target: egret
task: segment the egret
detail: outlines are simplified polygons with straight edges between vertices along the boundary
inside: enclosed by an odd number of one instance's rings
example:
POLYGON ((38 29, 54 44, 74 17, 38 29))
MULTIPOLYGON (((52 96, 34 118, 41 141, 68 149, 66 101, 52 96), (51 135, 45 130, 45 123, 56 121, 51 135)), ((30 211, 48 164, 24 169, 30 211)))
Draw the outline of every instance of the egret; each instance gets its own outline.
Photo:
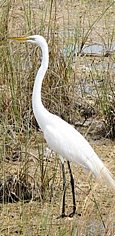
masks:
POLYGON ((39 126, 44 133, 44 137, 47 143, 51 150, 58 154, 60 158, 62 163, 63 183, 63 192, 62 211, 61 216, 63 217, 67 216, 65 212, 65 204, 66 186, 66 182, 64 164, 64 160, 67 160, 69 170, 71 187, 72 191, 73 205, 73 210, 68 216, 72 217, 76 211, 76 203, 74 187, 74 180, 71 169, 70 162, 73 162, 80 165, 87 170, 92 172, 94 176, 98 179, 102 179, 110 186, 115 190, 115 182, 110 171, 106 167, 103 162, 95 152, 89 143, 75 128, 65 121, 56 115, 49 112, 44 106, 41 99, 41 89, 43 80, 48 67, 49 60, 48 45, 44 37, 40 35, 32 35, 34 36, 22 37, 15 37, 9 38, 13 40, 24 41, 34 44, 38 45, 41 49, 42 53, 42 58, 41 65, 37 73, 34 84, 32 98, 32 105, 34 114, 39 126))

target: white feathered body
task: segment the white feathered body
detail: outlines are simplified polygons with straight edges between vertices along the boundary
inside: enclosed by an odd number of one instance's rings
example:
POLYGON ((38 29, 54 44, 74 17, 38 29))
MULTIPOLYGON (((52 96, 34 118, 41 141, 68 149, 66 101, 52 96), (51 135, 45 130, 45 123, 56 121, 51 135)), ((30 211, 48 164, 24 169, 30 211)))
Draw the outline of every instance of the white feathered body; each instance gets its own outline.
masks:
POLYGON ((65 159, 69 161, 71 161, 81 165, 87 169, 89 169, 89 160, 91 163, 93 156, 95 156, 96 155, 92 148, 83 136, 69 124, 60 118, 52 114, 52 119, 51 123, 47 124, 44 130, 44 136, 50 148, 59 154, 65 159))
POLYGON ((32 105, 34 114, 38 123, 42 130, 44 134, 44 136, 50 148, 57 153, 62 157, 61 160, 65 159, 76 163, 91 171, 95 176, 99 178, 102 177, 105 181, 105 182, 111 186, 115 189, 115 182, 112 177, 110 172, 109 171, 90 145, 84 137, 75 129, 69 124, 57 116, 52 114, 46 110, 42 103, 41 98, 41 92, 42 82, 48 67, 49 57, 48 50, 48 46, 46 41, 42 36, 36 35, 34 36, 30 36, 28 42, 35 43, 41 47, 42 53, 42 62, 37 74, 34 85, 32 99, 32 105))
POLYGON ((40 123, 38 118, 38 124, 39 122, 41 128, 43 131, 45 140, 50 148, 52 150, 61 156, 61 160, 63 163, 64 159, 77 164, 77 165, 81 165, 81 166, 89 171, 91 171, 96 178, 101 180, 105 182, 108 186, 113 188, 115 191, 115 182, 110 172, 106 167, 103 162, 98 156, 87 140, 71 125, 66 122, 59 117, 55 115, 50 113, 46 110, 44 112, 45 116, 42 117, 42 122, 40 123), (44 117, 46 121, 45 126, 43 121, 43 119, 44 121, 44 117))

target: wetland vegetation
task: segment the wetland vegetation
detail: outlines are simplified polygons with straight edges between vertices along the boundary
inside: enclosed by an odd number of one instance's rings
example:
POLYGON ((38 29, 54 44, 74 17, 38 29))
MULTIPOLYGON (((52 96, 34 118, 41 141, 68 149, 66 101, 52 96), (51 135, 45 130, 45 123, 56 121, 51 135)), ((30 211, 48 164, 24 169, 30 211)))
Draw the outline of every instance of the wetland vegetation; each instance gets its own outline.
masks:
MULTIPOLYGON (((57 217, 60 213, 62 194, 62 184, 61 163, 57 155, 48 149, 41 132, 36 122, 32 111, 31 98, 34 79, 38 68, 40 64, 41 54, 40 50, 32 45, 21 44, 7 40, 8 36, 14 36, 40 34, 48 40, 50 59, 49 66, 43 86, 42 91, 42 100, 47 109, 53 113, 57 114, 78 129, 88 140, 115 177, 115 79, 115 6, 114 1, 107 0, 103 1, 82 0, 78 1, 72 0, 38 0, 15 1, 9 0, 1 0, 0 5, 1 20, 0 29, 0 56, 1 60, 0 77, 0 113, 1 117, 0 128, 1 135, 0 142, 0 162, 1 166, 0 171, 0 235, 49 236, 87 236, 115 236, 115 196, 113 192, 105 186, 97 183, 91 174, 86 175, 80 167, 72 165, 75 181, 77 208, 78 215, 76 214, 73 218, 57 219, 57 217)), ((71 211, 71 192, 69 188, 69 179, 68 172, 66 169, 68 186, 66 204, 67 211, 71 211)))

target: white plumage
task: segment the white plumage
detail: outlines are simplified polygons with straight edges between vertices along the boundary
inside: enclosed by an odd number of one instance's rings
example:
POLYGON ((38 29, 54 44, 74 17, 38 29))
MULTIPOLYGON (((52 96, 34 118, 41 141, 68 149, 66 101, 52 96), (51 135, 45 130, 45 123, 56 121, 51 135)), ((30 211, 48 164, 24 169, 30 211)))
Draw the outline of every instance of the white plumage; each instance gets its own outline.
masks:
POLYGON ((112 177, 109 171, 104 165, 104 164, 95 152, 91 146, 85 138, 76 130, 70 125, 69 124, 58 117, 54 115, 52 115, 52 123, 47 124, 44 130, 44 136, 50 148, 57 153, 60 154, 63 159, 73 162, 80 165, 93 173, 95 177, 100 178, 102 178, 106 183, 114 188, 115 188, 115 182, 112 177))
POLYGON ((28 41, 38 44, 41 48, 43 57, 40 69, 38 71, 35 81, 33 92, 32 105, 33 103, 33 109, 36 119, 42 130, 44 134, 44 136, 50 148, 57 153, 62 157, 61 160, 65 159, 69 161, 75 162, 75 163, 80 165, 89 170, 93 173, 95 177, 100 178, 104 180, 106 184, 110 185, 111 187, 115 189, 115 182, 112 177, 111 174, 104 164, 98 156, 94 151, 93 149, 86 139, 75 129, 69 124, 57 116, 52 114, 45 109, 41 101, 41 91, 42 81, 44 77, 46 71, 48 67, 49 58, 48 51, 48 46, 46 41, 42 36, 36 35, 28 38, 28 41), (33 39, 30 38, 32 37, 33 39))
POLYGON ((48 112, 44 106, 43 105, 41 99, 41 92, 42 82, 48 67, 49 59, 48 46, 46 41, 42 36, 38 35, 32 35, 34 36, 19 38, 12 38, 12 39, 30 42, 31 43, 36 44, 41 47, 42 53, 42 60, 41 65, 37 73, 35 80, 33 91, 32 101, 33 111, 36 119, 44 134, 44 136, 50 148, 57 153, 60 154, 62 162, 65 159, 80 165, 93 173, 95 177, 99 178, 100 179, 102 178, 105 182, 107 184, 113 188, 114 190, 115 188, 115 182, 111 174, 104 164, 98 156, 85 138, 75 129, 69 124, 57 116, 48 112))
POLYGON ((62 162, 63 184, 63 191, 62 210, 61 217, 65 217, 67 216, 72 217, 76 212, 76 200, 75 193, 74 180, 71 169, 70 162, 75 162, 78 166, 78 164, 89 171, 91 171, 96 178, 100 180, 104 180, 106 184, 108 184, 115 191, 115 182, 111 174, 104 164, 98 156, 85 138, 75 129, 69 124, 56 115, 52 114, 48 111, 46 109, 43 105, 41 99, 41 89, 43 80, 48 67, 49 59, 48 46, 46 40, 42 36, 38 35, 34 35, 29 37, 21 37, 9 38, 12 39, 21 41, 25 41, 36 44, 41 47, 42 53, 42 60, 41 65, 38 71, 35 79, 32 97, 32 105, 34 114, 37 121, 44 134, 44 138, 45 138, 50 148, 54 151, 59 154, 62 162), (64 163, 64 159, 67 160, 68 167, 70 176, 70 180, 72 193, 73 205, 73 211, 68 215, 65 214, 65 207, 66 185, 66 181, 64 163))

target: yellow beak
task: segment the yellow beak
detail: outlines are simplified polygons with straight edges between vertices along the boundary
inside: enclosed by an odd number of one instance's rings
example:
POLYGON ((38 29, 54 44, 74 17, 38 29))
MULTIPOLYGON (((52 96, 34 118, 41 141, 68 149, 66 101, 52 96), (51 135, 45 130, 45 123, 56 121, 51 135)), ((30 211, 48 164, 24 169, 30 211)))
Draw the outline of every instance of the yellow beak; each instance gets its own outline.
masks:
POLYGON ((12 40, 23 41, 29 40, 29 37, 9 37, 8 39, 12 40))

